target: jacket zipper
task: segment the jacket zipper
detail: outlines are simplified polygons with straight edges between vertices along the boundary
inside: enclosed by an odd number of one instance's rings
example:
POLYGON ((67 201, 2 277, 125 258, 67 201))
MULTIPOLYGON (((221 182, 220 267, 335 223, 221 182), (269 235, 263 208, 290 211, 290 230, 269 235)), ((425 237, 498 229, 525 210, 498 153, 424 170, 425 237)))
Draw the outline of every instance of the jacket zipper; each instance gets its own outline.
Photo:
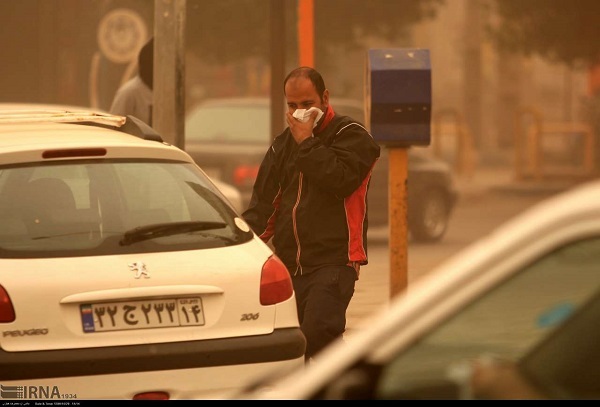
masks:
POLYGON ((301 246, 298 235, 296 217, 296 213, 300 200, 302 188, 303 174, 302 172, 299 173, 298 190, 297 199, 292 212, 293 226, 294 234, 297 245, 297 252, 296 259, 297 267, 294 273, 294 276, 298 275, 298 271, 300 271, 300 275, 302 275, 302 267, 300 263, 301 246))

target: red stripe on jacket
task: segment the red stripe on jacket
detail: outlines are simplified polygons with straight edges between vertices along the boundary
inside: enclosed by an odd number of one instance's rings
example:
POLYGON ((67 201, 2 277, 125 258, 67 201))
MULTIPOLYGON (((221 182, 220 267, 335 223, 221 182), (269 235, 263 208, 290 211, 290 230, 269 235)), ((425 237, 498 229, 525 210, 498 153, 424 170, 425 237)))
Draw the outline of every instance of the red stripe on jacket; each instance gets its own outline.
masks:
POLYGON ((359 187, 349 196, 344 200, 344 204, 349 234, 348 247, 348 257, 351 262, 358 262, 361 264, 367 264, 367 255, 364 248, 363 232, 364 230, 364 223, 367 211, 367 202, 366 204, 368 182, 369 182, 373 168, 372 168, 359 187))

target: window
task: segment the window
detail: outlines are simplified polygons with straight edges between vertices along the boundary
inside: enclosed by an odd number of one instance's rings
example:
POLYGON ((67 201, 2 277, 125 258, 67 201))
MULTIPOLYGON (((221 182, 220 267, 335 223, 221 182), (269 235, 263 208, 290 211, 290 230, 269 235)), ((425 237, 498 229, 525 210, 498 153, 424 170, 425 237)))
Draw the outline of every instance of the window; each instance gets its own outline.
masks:
MULTIPOLYGON (((485 354, 491 354, 518 362, 525 357, 543 341, 554 334, 571 316, 599 290, 600 237, 575 242, 552 252, 524 269, 465 308, 419 341, 405 352, 398 355, 384 367, 377 391, 377 398, 386 399, 409 393, 416 388, 447 380, 451 368, 463 362, 470 361, 485 354)), ((590 369, 594 372, 600 372, 597 355, 594 366, 579 366, 583 369, 590 369)), ((575 357, 577 348, 572 353, 564 352, 564 357, 575 357)), ((600 329, 596 321, 595 330, 600 329)))
POLYGON ((241 243, 250 240, 253 234, 240 230, 235 223, 235 214, 223 200, 222 195, 204 175, 193 165, 185 163, 149 160, 87 160, 56 164, 15 166, 1 170, 0 195, 0 257, 54 257, 201 249, 241 243), (202 222, 213 225, 225 225, 196 231, 180 229, 148 235, 149 239, 136 239, 134 244, 120 244, 125 234, 144 226, 183 222, 202 222))

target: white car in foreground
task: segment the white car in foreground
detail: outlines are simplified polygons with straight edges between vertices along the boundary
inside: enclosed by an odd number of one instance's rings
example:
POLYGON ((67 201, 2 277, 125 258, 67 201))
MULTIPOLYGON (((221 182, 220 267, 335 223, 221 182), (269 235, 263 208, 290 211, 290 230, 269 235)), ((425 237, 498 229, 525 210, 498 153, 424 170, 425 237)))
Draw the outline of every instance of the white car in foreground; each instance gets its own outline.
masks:
POLYGON ((254 383, 245 390, 229 397, 241 399, 528 399, 538 398, 561 399, 600 399, 600 181, 594 181, 538 204, 462 251, 409 287, 407 292, 394 299, 388 308, 364 320, 361 330, 345 343, 340 341, 325 350, 308 367, 293 370, 289 374, 277 373, 254 383))
POLYGON ((299 328, 294 295, 288 271, 267 245, 257 238, 216 186, 183 150, 163 142, 153 130, 135 119, 90 112, 44 111, 0 110, 0 385, 3 399, 185 399, 210 398, 248 383, 252 378, 278 368, 303 366, 305 340, 299 328))

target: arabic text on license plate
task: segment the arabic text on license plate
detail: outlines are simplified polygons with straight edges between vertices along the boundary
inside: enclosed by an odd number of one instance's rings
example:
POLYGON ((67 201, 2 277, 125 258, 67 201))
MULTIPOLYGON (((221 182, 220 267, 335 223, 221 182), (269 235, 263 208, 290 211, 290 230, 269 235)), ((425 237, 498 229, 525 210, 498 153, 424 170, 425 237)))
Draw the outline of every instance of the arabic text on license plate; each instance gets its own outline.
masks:
POLYGON ((205 321, 201 297, 189 298, 148 300, 91 304, 82 304, 80 308, 84 332, 96 332, 122 330, 181 326, 204 325, 205 321))

